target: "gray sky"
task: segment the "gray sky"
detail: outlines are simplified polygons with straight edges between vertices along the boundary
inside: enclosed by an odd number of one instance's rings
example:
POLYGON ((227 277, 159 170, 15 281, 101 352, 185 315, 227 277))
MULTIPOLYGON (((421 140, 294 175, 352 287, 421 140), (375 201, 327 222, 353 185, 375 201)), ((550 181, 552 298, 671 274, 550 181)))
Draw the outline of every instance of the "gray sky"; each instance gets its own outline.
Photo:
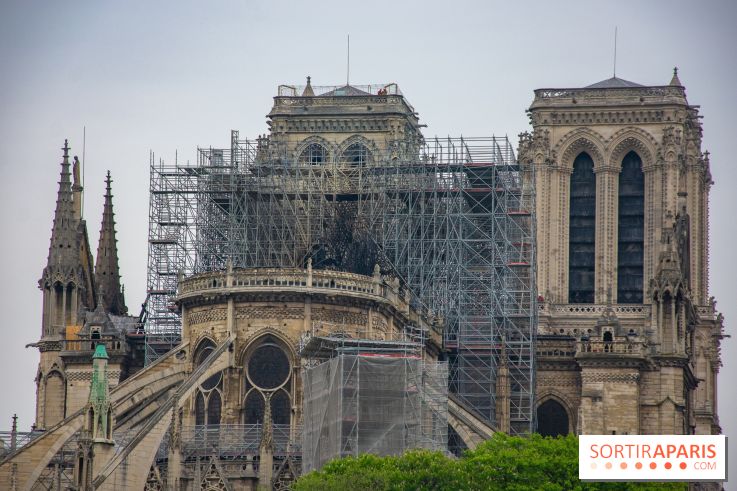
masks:
MULTIPOLYGON (((580 87, 612 76, 613 26, 619 31, 617 76, 646 85, 667 85, 676 64, 691 103, 700 105, 704 120, 704 149, 709 149, 715 183, 711 197, 711 289, 731 333, 737 314, 733 280, 737 275, 737 261, 731 253, 736 234, 737 172, 727 147, 734 142, 733 117, 737 112, 734 84, 737 79, 737 4, 727 1, 496 2, 440 1, 406 2, 276 2, 4 1, 0 7, 0 210, 0 267, 4 275, 0 288, 0 429, 9 429, 14 411, 24 431, 33 423, 38 352, 23 347, 40 337, 41 296, 37 285, 47 256, 64 138, 69 138, 73 153, 81 156, 83 126, 87 126, 85 211, 91 243, 96 252, 106 169, 112 173, 121 267, 129 310, 136 314, 145 296, 146 278, 149 149, 166 159, 194 160, 197 145, 227 147, 231 128, 250 138, 267 131, 264 118, 280 83, 302 83, 308 74, 316 85, 342 84, 345 80, 345 34, 351 34, 351 81, 356 84, 396 81, 427 125, 425 136, 509 134, 516 146, 518 132, 528 129, 525 112, 537 87, 580 87)), ((737 430, 735 377, 737 369, 735 341, 725 341, 720 386, 720 419, 728 436, 737 430)), ((737 469, 737 452, 732 452, 732 470, 737 469)))

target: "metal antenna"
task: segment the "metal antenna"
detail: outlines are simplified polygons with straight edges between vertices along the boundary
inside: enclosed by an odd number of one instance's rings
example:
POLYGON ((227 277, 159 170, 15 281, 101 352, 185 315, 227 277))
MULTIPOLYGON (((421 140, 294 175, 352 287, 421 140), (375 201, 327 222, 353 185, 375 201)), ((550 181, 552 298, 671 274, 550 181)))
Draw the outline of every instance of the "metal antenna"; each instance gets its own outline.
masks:
POLYGON ((617 26, 615 26, 614 43, 614 54, 613 71, 613 75, 616 79, 616 67, 617 47, 617 26))
MULTIPOLYGON (((86 124, 83 127, 83 152, 82 163, 82 174, 81 178, 82 182, 82 188, 84 191, 84 185, 85 181, 84 177, 85 167, 85 163, 86 141, 86 124)), ((81 204, 80 202, 81 215, 83 218, 84 214, 84 192, 81 193, 81 204)))
POLYGON ((350 36, 348 33, 347 38, 347 80, 346 85, 349 85, 350 75, 350 36))

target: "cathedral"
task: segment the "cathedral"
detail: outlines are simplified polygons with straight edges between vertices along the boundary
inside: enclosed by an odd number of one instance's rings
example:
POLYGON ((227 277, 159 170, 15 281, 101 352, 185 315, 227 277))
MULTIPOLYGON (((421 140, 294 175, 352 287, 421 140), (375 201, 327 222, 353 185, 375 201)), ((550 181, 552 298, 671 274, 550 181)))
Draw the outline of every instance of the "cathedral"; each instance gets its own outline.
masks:
POLYGON ((97 253, 94 262, 83 217, 79 162, 65 141, 48 260, 40 279, 43 319, 37 347, 39 351, 35 429, 10 448, 0 446, 0 486, 4 489, 255 489, 260 486, 286 490, 301 472, 325 461, 328 440, 341 442, 333 457, 380 449, 389 434, 408 434, 390 448, 472 448, 495 432, 558 434, 720 434, 716 392, 724 325, 709 292, 709 154, 701 150, 701 118, 675 71, 668 85, 647 86, 614 77, 582 88, 537 89, 528 110, 531 130, 521 134, 516 154, 496 143, 488 159, 461 142, 461 157, 439 171, 437 154, 428 154, 418 115, 395 84, 325 88, 281 86, 268 120, 270 133, 246 145, 234 135, 231 149, 201 151, 202 164, 196 172, 198 193, 208 200, 197 210, 208 218, 199 230, 198 268, 186 272, 174 261, 180 219, 169 213, 159 220, 163 234, 149 239, 149 271, 172 283, 148 284, 152 307, 137 316, 129 315, 120 278, 109 172, 97 253), (419 409, 390 424, 374 414, 388 412, 362 401, 349 378, 348 360, 356 367, 401 366, 405 377, 380 375, 374 394, 389 398, 390 388, 419 409), (507 234, 504 250, 486 244, 483 229, 502 194, 515 202, 504 210, 507 234), (331 396, 315 370, 337 359, 341 362, 340 410, 319 406, 331 396), (158 343, 150 325, 178 321, 176 343, 158 343), (421 266, 457 260, 467 279, 442 276, 448 269, 421 266), (455 219, 476 231, 459 242, 449 237, 455 219), (414 369, 423 381, 442 375, 442 389, 414 383, 414 369), (239 229, 221 217, 242 209, 239 229), (416 217, 396 211, 415 199, 416 217), (231 170, 249 163, 236 185, 231 170), (384 238, 372 227, 395 227, 384 238), (407 252, 395 238, 406 235, 407 252), (323 425, 324 417, 336 419, 333 427, 323 425), (287 201, 292 214, 280 216, 287 201))

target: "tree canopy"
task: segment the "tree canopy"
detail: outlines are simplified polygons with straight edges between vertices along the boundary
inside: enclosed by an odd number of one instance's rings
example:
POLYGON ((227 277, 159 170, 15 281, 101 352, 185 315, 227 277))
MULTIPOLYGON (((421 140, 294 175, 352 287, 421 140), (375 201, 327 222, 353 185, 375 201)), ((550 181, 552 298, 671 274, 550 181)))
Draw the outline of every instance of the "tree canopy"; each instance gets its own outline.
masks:
POLYGON ((441 453, 422 450, 411 450, 400 456, 379 457, 370 454, 333 460, 321 469, 302 476, 294 486, 294 491, 335 490, 349 490, 353 491, 374 490, 504 490, 515 491, 538 490, 546 491, 595 490, 686 490, 686 483, 655 483, 583 482, 578 480, 578 438, 573 435, 554 438, 533 435, 529 437, 514 437, 498 433, 492 438, 473 450, 466 451, 461 458, 450 458, 441 453))

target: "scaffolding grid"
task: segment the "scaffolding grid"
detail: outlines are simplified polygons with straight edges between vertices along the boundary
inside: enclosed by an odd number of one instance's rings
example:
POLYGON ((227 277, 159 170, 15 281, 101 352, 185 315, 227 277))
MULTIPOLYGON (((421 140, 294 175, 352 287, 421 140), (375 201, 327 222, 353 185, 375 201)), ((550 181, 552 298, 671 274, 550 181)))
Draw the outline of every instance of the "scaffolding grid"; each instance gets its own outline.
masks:
MULTIPOLYGON (((335 268, 368 275, 376 264, 401 280, 417 303, 445 319, 445 345, 450 351, 449 389, 494 424, 513 433, 528 433, 534 429, 534 352, 536 316, 535 264, 532 168, 520 169, 507 137, 433 139, 427 142, 387 141, 381 146, 355 143, 336 156, 319 146, 309 145, 295 154, 282 142, 266 137, 242 141, 234 130, 229 149, 199 149, 197 164, 189 166, 152 165, 147 340, 173 341, 178 336, 179 320, 171 306, 178 273, 190 274, 223 269, 229 259, 235 267, 305 267, 310 260, 315 268, 335 268), (497 387, 497 376, 503 364, 505 368, 507 387, 497 387)), ((146 345, 152 359, 162 350, 146 345)))
POLYGON ((443 362, 428 362, 417 356, 403 356, 362 352, 358 353, 344 352, 318 365, 304 370, 303 427, 303 467, 306 472, 316 469, 334 458, 370 453, 381 455, 398 455, 408 449, 418 448, 445 451, 447 447, 447 364, 443 362))

